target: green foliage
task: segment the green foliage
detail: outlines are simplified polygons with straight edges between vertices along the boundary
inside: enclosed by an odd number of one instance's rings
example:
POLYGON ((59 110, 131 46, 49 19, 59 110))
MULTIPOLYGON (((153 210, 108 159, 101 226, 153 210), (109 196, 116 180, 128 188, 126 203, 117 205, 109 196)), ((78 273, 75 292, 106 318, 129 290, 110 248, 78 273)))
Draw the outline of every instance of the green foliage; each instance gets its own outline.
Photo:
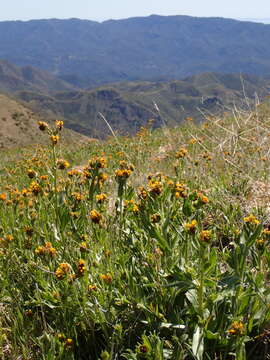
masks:
POLYGON ((258 208, 254 194, 261 200, 259 191, 268 172, 268 140, 269 117, 261 116, 259 107, 254 113, 237 113, 235 117, 211 118, 200 127, 190 123, 178 128, 153 130, 145 127, 134 137, 112 138, 105 142, 86 144, 77 149, 61 146, 62 123, 58 121, 53 128, 41 122, 38 127, 47 134, 50 144, 47 149, 43 147, 21 151, 20 158, 1 152, 2 159, 0 201, 0 296, 1 300, 0 331, 1 358, 8 360, 16 358, 35 359, 91 359, 95 360, 124 359, 186 360, 231 359, 266 359, 263 341, 267 341, 270 316, 269 303, 269 247, 268 210, 262 200, 258 208))

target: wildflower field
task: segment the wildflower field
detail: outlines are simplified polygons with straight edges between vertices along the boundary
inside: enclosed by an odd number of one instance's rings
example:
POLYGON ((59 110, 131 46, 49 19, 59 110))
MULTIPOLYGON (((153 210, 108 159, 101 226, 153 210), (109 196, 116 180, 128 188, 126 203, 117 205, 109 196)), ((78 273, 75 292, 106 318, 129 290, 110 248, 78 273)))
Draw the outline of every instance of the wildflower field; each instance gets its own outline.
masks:
POLYGON ((61 141, 62 121, 49 125, 40 121, 37 126, 48 135, 48 146, 1 152, 0 214, 0 358, 9 360, 98 359, 102 360, 127 359, 218 360, 268 359, 270 354, 268 343, 270 336, 270 254, 269 165, 270 111, 262 105, 249 112, 236 111, 219 118, 209 116, 203 124, 195 125, 190 118, 180 128, 152 130, 150 126, 142 129, 135 137, 113 137, 104 142, 91 142, 75 148, 66 147, 61 141))

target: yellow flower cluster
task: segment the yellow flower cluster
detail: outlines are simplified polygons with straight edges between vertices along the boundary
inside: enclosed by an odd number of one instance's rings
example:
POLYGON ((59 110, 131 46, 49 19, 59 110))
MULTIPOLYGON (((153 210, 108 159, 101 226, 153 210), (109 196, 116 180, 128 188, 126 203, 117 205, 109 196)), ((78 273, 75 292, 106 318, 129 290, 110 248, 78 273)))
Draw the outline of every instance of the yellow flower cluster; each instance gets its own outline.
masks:
POLYGON ((58 333, 57 336, 58 340, 62 342, 66 339, 66 336, 62 333, 58 333))
POLYGON ((266 236, 270 236, 270 230, 267 228, 266 228, 263 230, 263 234, 266 236))
POLYGON ((211 230, 202 230, 200 233, 200 241, 207 243, 209 243, 210 242, 212 237, 212 233, 211 230))
POLYGON ((102 185, 108 178, 108 174, 104 173, 99 173, 98 178, 99 184, 102 185))
POLYGON ((84 200, 84 196, 80 193, 76 192, 73 192, 71 195, 74 200, 78 202, 80 202, 84 200))
POLYGON ((102 274, 100 275, 100 279, 106 283, 107 284, 111 284, 112 282, 112 277, 110 273, 106 273, 108 274, 102 274))
POLYGON ((76 169, 71 169, 73 170, 68 171, 68 175, 69 177, 80 176, 81 174, 81 172, 80 171, 76 169))
POLYGON ((86 251, 88 247, 87 242, 84 241, 80 243, 80 251, 85 252, 86 251))
POLYGON ((228 331, 229 334, 232 335, 239 336, 243 336, 245 331, 245 329, 244 325, 242 321, 234 321, 231 326, 229 330, 228 331))
POLYGON ((209 203, 209 200, 207 196, 206 196, 202 193, 201 192, 197 192, 197 194, 198 198, 201 203, 205 204, 209 203))
POLYGON ((6 201, 7 199, 7 194, 5 193, 1 193, 0 196, 0 200, 2 201, 6 201))
POLYGON ((60 120, 56 120, 55 123, 56 128, 60 131, 63 129, 64 123, 64 122, 60 120))
POLYGON ((211 155, 207 152, 206 152, 202 154, 202 158, 206 160, 207 161, 211 161, 213 159, 212 155, 211 155))
POLYGON ((73 340, 70 338, 68 338, 66 339, 64 344, 65 348, 69 349, 70 348, 73 346, 73 340))
POLYGON ((198 140, 194 138, 192 138, 187 142, 192 145, 196 143, 197 143, 198 140))
POLYGON ((44 182, 46 182, 48 179, 48 175, 40 175, 39 179, 44 182))
POLYGON ((29 187, 29 192, 30 192, 36 196, 37 196, 37 195, 42 193, 42 189, 41 187, 37 182, 33 181, 33 183, 32 181, 29 187))
POLYGON ((53 146, 54 144, 54 146, 57 145, 57 143, 58 143, 60 139, 59 135, 51 135, 50 138, 53 146))
POLYGON ((35 254, 38 255, 47 255, 47 254, 51 256, 55 256, 57 252, 55 248, 53 247, 51 242, 46 242, 44 246, 38 246, 35 250, 35 254))
POLYGON ((7 234, 5 238, 8 242, 10 242, 14 240, 14 239, 13 235, 9 234, 7 234))
POLYGON ((58 159, 57 161, 57 165, 58 169, 63 170, 69 167, 70 165, 68 161, 62 159, 58 159))
POLYGON ((62 343, 64 343, 64 347, 67 349, 69 349, 73 346, 74 342, 73 339, 69 338, 68 338, 62 333, 58 333, 56 336, 58 340, 62 343))
POLYGON ((38 124, 40 130, 43 131, 47 130, 49 127, 48 123, 41 121, 39 121, 38 124))
POLYGON ((120 168, 123 169, 131 169, 129 170, 134 171, 135 168, 133 164, 128 164, 125 160, 121 160, 119 163, 120 168))
POLYGON ((193 235, 195 232, 197 227, 197 223, 198 224, 196 220, 195 219, 193 220, 189 223, 185 223, 184 225, 184 229, 188 232, 192 233, 193 235))
POLYGON ((100 204, 104 202, 108 199, 108 196, 106 194, 102 193, 101 194, 97 194, 96 197, 97 204, 98 203, 100 204))
POLYGON ((28 177, 31 179, 34 179, 32 178, 36 177, 36 172, 32 169, 28 169, 27 172, 28 177))
POLYGON ((125 182, 130 176, 134 170, 134 168, 133 164, 128 164, 125 160, 121 160, 119 163, 119 169, 115 171, 115 177, 118 182, 125 182))
POLYGON ((140 199, 145 200, 148 196, 147 190, 143 187, 139 187, 139 191, 138 195, 140 199))
POLYGON ((91 159, 90 159, 88 163, 88 169, 93 170, 98 169, 105 168, 107 164, 107 161, 105 157, 95 157, 91 159))
POLYGON ((77 267, 77 272, 78 276, 83 276, 86 270, 85 261, 86 260, 80 259, 77 267))
POLYGON ((264 239, 257 239, 256 241, 256 245, 259 250, 263 250, 265 246, 266 240, 264 239))
MULTIPOLYGON (((0 248, 3 248, 8 247, 9 243, 13 241, 14 239, 15 238, 11 235, 10 234, 6 235, 4 238, 0 238, 0 248)), ((0 253, 1 255, 1 251, 0 253)))
POLYGON ((80 213, 75 211, 71 211, 70 213, 69 211, 70 216, 74 218, 74 219, 78 219, 80 217, 80 213))
POLYGON ((130 210, 128 211, 132 211, 136 216, 139 212, 141 207, 141 202, 137 202, 137 204, 134 199, 130 199, 132 200, 125 200, 124 203, 124 208, 130 210))
POLYGON ((70 274, 71 268, 71 266, 67 263, 61 263, 58 267, 55 272, 55 275, 57 279, 62 280, 69 272, 70 274))
POLYGON ((29 193, 28 189, 25 188, 21 190, 21 194, 23 197, 27 197, 29 193))
POLYGON ((136 204, 134 204, 132 208, 132 212, 136 215, 139 213, 140 209, 138 205, 136 204))
POLYGON ((102 219, 102 215, 96 210, 91 210, 89 216, 90 214, 90 219, 91 219, 93 223, 98 224, 100 223, 102 219))
POLYGON ((249 215, 249 216, 243 218, 245 219, 243 219, 245 223, 248 223, 253 225, 257 225, 261 222, 253 215, 249 215))
POLYGON ((150 179, 148 183, 149 189, 150 194, 155 195, 160 195, 163 189, 162 183, 159 181, 152 179, 150 179))
POLYGON ((134 206, 135 202, 135 200, 133 199, 129 200, 124 200, 124 207, 125 209, 130 208, 132 208, 134 206))
POLYGON ((147 136, 149 132, 149 130, 145 127, 141 126, 139 130, 136 134, 136 136, 140 137, 142 138, 147 136))
POLYGON ((97 286, 95 285, 89 285, 88 287, 88 291, 92 292, 93 291, 97 291, 97 286))
POLYGON ((186 157, 187 153, 188 153, 187 149, 183 147, 184 148, 180 148, 177 152, 175 156, 177 159, 183 158, 186 157))
POLYGON ((121 180, 125 179, 125 180, 129 178, 132 173, 133 172, 129 169, 119 169, 115 171, 115 176, 117 180, 121 180))
POLYGON ((176 183, 174 187, 174 192, 175 196, 177 199, 186 197, 187 195, 186 188, 185 184, 180 183, 176 183))

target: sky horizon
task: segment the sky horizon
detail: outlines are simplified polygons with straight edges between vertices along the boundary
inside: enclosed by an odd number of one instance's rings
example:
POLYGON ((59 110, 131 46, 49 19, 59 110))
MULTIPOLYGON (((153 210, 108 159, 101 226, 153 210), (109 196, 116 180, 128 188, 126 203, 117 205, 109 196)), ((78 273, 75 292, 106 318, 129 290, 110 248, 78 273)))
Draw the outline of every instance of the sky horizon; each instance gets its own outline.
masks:
POLYGON ((73 0, 48 0, 44 2, 39 2, 35 0, 10 0, 1 5, 0 21, 19 20, 27 21, 34 19, 42 19, 57 18, 62 19, 73 18, 77 18, 102 22, 109 19, 120 19, 141 16, 148 16, 152 14, 163 15, 185 15, 201 17, 220 17, 246 20, 270 20, 270 10, 268 15, 265 11, 269 6, 269 0, 245 0, 228 0, 223 4, 213 0, 204 0, 201 4, 196 0, 183 1, 175 0, 146 0, 137 0, 137 2, 126 0, 116 0, 113 2, 106 0, 93 1, 89 0, 79 0, 75 3, 73 0))
POLYGON ((266 24, 270 24, 270 17, 268 18, 248 18, 242 17, 244 18, 223 16, 215 15, 217 16, 203 16, 184 14, 162 14, 152 13, 154 14, 139 15, 135 15, 116 18, 118 17, 110 17, 105 19, 89 18, 72 16, 68 17, 59 17, 55 16, 41 17, 37 17, 22 19, 17 18, 11 19, 1 19, 1 16, 0 18, 0 22, 11 21, 20 21, 24 22, 38 20, 48 20, 53 19, 62 20, 75 19, 84 20, 95 21, 100 23, 105 22, 109 20, 119 20, 136 17, 147 17, 152 15, 163 16, 186 16, 207 18, 208 17, 215 17, 224 18, 242 21, 248 21, 262 23, 266 24))

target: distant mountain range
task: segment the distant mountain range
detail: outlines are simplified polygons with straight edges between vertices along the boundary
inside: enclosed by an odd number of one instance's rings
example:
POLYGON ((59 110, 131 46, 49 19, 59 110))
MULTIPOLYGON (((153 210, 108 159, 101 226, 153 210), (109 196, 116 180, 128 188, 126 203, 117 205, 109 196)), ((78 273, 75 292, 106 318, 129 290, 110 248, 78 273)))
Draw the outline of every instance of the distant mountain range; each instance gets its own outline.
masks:
POLYGON ((101 115, 105 116, 111 126, 121 134, 134 133, 150 119, 154 119, 154 126, 158 127, 164 122, 171 126, 177 125, 190 116, 199 121, 207 115, 227 111, 236 106, 241 108, 253 103, 256 96, 261 99, 270 93, 270 49, 268 42, 270 35, 270 26, 266 25, 220 18, 196 18, 185 16, 153 16, 143 18, 134 18, 123 20, 111 20, 101 23, 79 19, 61 20, 35 20, 26 22, 18 21, 0 22, 0 65, 0 92, 10 94, 28 108, 48 119, 63 118, 69 128, 91 137, 104 137, 111 133, 101 115))
POLYGON ((0 22, 0 57, 20 66, 33 66, 50 72, 78 87, 92 88, 102 84, 121 81, 147 80, 151 81, 179 79, 203 72, 244 73, 259 75, 270 75, 270 25, 219 18, 200 18, 185 16, 161 16, 153 15, 148 17, 142 17, 119 20, 111 20, 100 23, 92 21, 75 19, 63 20, 53 19, 49 20, 13 21, 0 22))

